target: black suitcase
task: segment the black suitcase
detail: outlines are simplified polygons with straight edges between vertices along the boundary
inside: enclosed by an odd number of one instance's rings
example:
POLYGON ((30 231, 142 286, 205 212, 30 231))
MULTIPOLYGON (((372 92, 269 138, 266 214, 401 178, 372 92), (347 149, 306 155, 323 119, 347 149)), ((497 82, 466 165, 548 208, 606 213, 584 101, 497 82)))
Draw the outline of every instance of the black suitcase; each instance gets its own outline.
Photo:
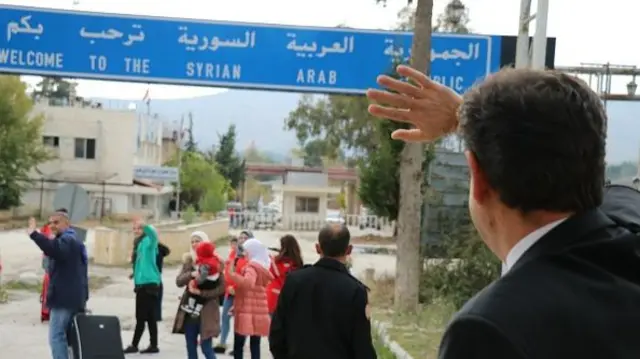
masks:
POLYGON ((71 359, 125 359, 122 342, 120 324, 118 317, 112 316, 101 316, 81 313, 74 316, 69 329, 68 337, 69 345, 73 355, 71 359))

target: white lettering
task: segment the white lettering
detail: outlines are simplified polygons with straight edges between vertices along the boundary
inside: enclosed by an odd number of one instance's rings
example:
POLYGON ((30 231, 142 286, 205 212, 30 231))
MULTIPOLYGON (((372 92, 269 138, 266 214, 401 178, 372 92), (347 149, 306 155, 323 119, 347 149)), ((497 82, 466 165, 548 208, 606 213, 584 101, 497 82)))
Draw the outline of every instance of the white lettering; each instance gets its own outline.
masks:
POLYGON ((150 74, 150 60, 141 58, 134 58, 124 57, 125 65, 125 70, 127 73, 144 74, 150 74))
POLYGON ((93 55, 89 55, 90 65, 92 71, 94 71, 99 70, 97 71, 103 72, 107 70, 107 58, 104 56, 93 55))
POLYGON ((63 53, 52 53, 32 51, 25 51, 12 49, 0 48, 0 64, 7 64, 17 66, 26 66, 47 69, 63 69, 63 53))
POLYGON ((458 92, 462 92, 464 89, 464 78, 460 76, 432 76, 432 80, 446 86, 451 88, 458 92))
POLYGON ((299 69, 297 73, 296 80, 297 84, 306 84, 329 85, 335 85, 337 82, 337 72, 332 70, 324 71, 326 70, 303 69, 299 69))
POLYGON ((219 64, 196 62, 188 62, 186 65, 186 75, 189 77, 193 77, 206 79, 237 80, 241 80, 241 65, 235 64, 219 64))

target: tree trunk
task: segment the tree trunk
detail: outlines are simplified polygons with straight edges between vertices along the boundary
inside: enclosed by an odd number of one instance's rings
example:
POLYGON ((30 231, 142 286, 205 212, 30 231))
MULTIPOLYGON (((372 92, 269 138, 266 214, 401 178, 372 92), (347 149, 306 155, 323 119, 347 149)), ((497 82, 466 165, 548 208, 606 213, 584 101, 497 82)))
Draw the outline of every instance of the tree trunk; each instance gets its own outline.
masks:
MULTIPOLYGON (((406 144, 401 154, 400 173, 400 195, 398 219, 397 253, 395 299, 396 310, 404 312, 416 312, 419 296, 420 265, 421 209, 423 202, 423 167, 425 147, 423 144, 406 144)), ((432 21, 433 0, 418 0, 417 5, 414 28, 414 35, 411 53, 411 66, 430 75, 430 60, 432 21)))

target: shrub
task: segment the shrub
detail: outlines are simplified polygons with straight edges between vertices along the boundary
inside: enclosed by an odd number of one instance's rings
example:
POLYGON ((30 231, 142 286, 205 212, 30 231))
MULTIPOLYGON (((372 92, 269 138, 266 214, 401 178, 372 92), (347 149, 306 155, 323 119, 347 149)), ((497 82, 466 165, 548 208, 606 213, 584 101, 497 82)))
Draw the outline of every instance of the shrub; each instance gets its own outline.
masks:
POLYGON ((427 304, 439 299, 443 300, 459 308, 474 295, 499 277, 501 270, 500 262, 482 241, 472 225, 468 225, 455 232, 449 234, 447 240, 443 242, 442 249, 446 257, 439 260, 428 260, 421 278, 420 288, 421 300, 427 304))
POLYGON ((186 209, 182 214, 182 219, 184 223, 188 225, 193 223, 197 217, 197 213, 194 207, 195 206, 189 205, 186 209))

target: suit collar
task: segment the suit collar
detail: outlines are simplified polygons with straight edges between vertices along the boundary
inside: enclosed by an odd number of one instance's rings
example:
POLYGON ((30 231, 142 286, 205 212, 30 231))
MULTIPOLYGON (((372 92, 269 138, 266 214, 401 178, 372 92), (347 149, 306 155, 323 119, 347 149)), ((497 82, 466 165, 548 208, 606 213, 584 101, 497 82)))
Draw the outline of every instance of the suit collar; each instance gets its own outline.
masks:
POLYGON ((508 253, 503 264, 503 275, 518 262, 519 259, 538 241, 554 228, 567 219, 566 217, 550 223, 537 229, 521 239, 520 241, 516 243, 508 253))
POLYGON ((349 272, 345 265, 341 262, 335 259, 331 258, 323 257, 318 260, 314 265, 314 266, 321 267, 338 271, 343 272, 349 274, 349 272))
POLYGON ((594 209, 582 213, 573 215, 552 229, 531 246, 513 266, 513 269, 517 268, 527 262, 546 254, 559 253, 583 239, 592 232, 605 228, 615 226, 615 223, 599 209, 594 209))

